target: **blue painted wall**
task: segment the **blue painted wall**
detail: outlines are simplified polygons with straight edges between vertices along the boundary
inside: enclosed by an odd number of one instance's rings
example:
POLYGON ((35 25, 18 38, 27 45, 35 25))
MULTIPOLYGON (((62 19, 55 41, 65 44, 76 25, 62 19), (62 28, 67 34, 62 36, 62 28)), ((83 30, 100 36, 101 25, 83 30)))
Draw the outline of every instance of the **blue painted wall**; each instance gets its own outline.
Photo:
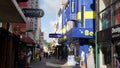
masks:
MULTIPOLYGON (((88 54, 89 51, 89 45, 88 44, 82 44, 82 45, 80 45, 80 47, 79 47, 79 55, 81 55, 82 49, 84 50, 85 54, 88 54)), ((86 63, 86 58, 85 58, 85 61, 84 61, 86 63)), ((86 56, 85 56, 86 57, 86 56)))

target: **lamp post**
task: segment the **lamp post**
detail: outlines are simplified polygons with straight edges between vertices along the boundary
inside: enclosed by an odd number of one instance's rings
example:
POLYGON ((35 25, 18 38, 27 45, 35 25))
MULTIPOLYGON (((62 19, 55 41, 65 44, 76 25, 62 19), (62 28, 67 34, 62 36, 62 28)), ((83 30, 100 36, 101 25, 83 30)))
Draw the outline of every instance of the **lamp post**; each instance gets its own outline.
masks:
POLYGON ((95 68, 99 68, 98 65, 98 61, 99 63, 98 58, 98 49, 97 38, 98 26, 99 19, 98 10, 98 1, 100 0, 96 0, 96 18, 95 27, 96 25, 95 30, 95 54, 96 58, 94 59, 96 59, 96 63, 95 68))
POLYGON ((94 67, 98 68, 98 50, 97 37, 97 32, 98 32, 96 28, 95 33, 95 50, 96 62, 96 66, 94 67))

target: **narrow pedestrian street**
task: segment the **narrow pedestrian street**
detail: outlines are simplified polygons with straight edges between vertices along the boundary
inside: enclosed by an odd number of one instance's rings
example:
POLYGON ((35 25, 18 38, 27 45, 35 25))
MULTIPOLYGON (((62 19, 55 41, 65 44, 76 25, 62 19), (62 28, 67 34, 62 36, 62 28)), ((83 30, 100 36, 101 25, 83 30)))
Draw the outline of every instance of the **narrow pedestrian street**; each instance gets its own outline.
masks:
POLYGON ((0 0, 0 54, 0 68, 120 68, 120 0, 0 0))
POLYGON ((31 64, 32 68, 60 68, 63 63, 58 60, 54 58, 42 58, 41 62, 40 60, 33 61, 31 64))
POLYGON ((41 61, 37 60, 31 62, 31 64, 32 68, 79 68, 77 67, 68 66, 65 61, 59 60, 52 57, 53 58, 49 58, 45 59, 47 58, 42 58, 42 60, 41 61))

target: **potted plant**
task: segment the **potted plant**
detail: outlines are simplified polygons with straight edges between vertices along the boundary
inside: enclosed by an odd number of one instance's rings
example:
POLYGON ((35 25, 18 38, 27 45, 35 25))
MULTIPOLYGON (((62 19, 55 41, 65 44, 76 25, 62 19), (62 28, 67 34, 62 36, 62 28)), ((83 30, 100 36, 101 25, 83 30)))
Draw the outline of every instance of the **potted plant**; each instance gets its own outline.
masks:
POLYGON ((76 61, 77 63, 75 64, 79 64, 80 63, 81 57, 80 56, 76 56, 76 61))

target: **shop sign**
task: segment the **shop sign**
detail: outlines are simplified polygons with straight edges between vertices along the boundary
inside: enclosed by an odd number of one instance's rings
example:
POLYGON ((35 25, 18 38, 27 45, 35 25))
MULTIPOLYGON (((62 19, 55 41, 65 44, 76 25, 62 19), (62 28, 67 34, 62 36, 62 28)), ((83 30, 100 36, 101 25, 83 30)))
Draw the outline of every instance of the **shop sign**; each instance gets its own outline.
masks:
POLYGON ((89 38, 94 38, 94 33, 92 28, 73 28, 72 31, 72 37, 76 37, 89 38))
POLYGON ((116 38, 120 37, 120 26, 118 25, 112 28, 112 39, 115 38, 116 38))
POLYGON ((18 0, 16 1, 23 2, 27 2, 29 0, 18 0))
POLYGON ((2 23, 0 21, 0 29, 2 27, 2 23))
POLYGON ((70 10, 70 20, 76 20, 76 19, 77 7, 76 9, 77 5, 77 0, 70 0, 70 8, 69 6, 70 10))
POLYGON ((26 8, 22 9, 23 12, 26 17, 43 17, 44 13, 45 12, 41 9, 33 9, 29 8, 26 8))
POLYGON ((68 55, 68 65, 75 66, 75 56, 73 55, 68 55))
POLYGON ((93 31, 85 30, 85 31, 84 35, 87 36, 93 36, 93 31))
POLYGON ((61 38, 62 36, 62 34, 49 34, 49 38, 61 38))

